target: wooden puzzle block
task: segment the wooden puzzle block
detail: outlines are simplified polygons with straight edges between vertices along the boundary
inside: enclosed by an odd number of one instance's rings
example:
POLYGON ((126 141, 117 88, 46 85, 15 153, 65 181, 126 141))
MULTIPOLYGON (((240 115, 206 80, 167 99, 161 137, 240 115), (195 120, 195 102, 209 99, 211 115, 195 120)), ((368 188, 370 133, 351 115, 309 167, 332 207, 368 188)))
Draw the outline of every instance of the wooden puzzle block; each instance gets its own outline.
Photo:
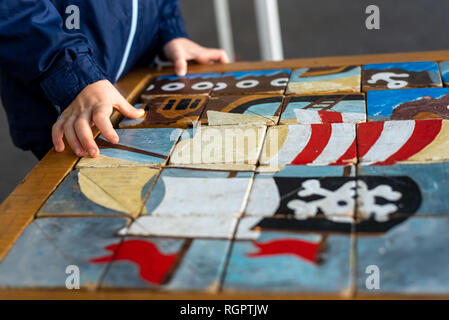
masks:
POLYGON ((196 239, 200 238, 213 239, 232 239, 234 233, 238 222, 238 218, 231 215, 221 216, 209 216, 193 215, 189 216, 181 215, 177 217, 169 216, 166 217, 162 216, 145 215, 140 217, 128 227, 120 230, 120 235, 125 236, 167 237, 186 238, 192 238, 196 239))
POLYGON ((363 79, 362 83, 363 91, 389 89, 420 88, 437 87, 441 87, 442 83, 437 63, 427 61, 425 62, 412 62, 392 63, 372 64, 364 65, 362 73, 363 79))
POLYGON ((449 160, 449 121, 436 119, 437 120, 417 120, 374 122, 363 123, 358 125, 357 130, 357 147, 359 162, 364 164, 391 165, 398 162, 410 162, 423 163, 449 160))
POLYGON ((122 167, 145 166, 159 167, 165 164, 175 144, 178 140, 182 132, 182 129, 160 128, 155 129, 134 129, 124 130, 120 129, 116 130, 120 140, 117 144, 111 144, 104 136, 99 136, 96 141, 100 149, 100 154, 97 158, 83 157, 77 165, 77 168, 98 167, 122 167))
POLYGON ((354 166, 287 166, 277 174, 256 174, 245 212, 245 216, 272 217, 284 216, 302 220, 315 217, 325 217, 332 220, 343 221, 349 218, 350 223, 355 213, 356 185, 354 166))
POLYGON ((449 88, 430 88, 426 89, 404 89, 399 91, 387 90, 371 91, 367 93, 367 105, 368 121, 399 120, 442 119, 449 119, 449 110, 447 107, 449 104, 449 88))
POLYGON ((266 70, 244 71, 232 72, 224 73, 222 77, 217 82, 211 94, 212 96, 223 95, 233 95, 256 94, 271 94, 269 95, 283 94, 287 85, 291 71, 287 69, 280 69, 276 70, 266 70))
POLYGON ((290 96, 285 98, 284 103, 284 107, 280 121, 280 124, 307 124, 330 123, 358 123, 366 121, 366 112, 365 99, 363 94, 355 94, 351 95, 338 95, 304 96, 290 96))
POLYGON ((249 124, 276 125, 278 121, 281 109, 283 98, 282 96, 252 95, 248 95, 244 96, 228 96, 212 97, 207 104, 201 117, 201 124, 218 125, 230 125, 249 124))
POLYGON ((75 273, 73 269, 68 269, 69 266, 77 266, 80 273, 80 287, 91 289, 97 287, 102 276, 107 268, 107 264, 102 265, 91 263, 90 259, 106 254, 105 248, 121 241, 116 232, 126 225, 127 219, 117 218, 43 218, 36 220, 30 224, 0 264, 0 287, 5 288, 66 288, 66 279, 75 273))
POLYGON ((202 74, 188 74, 182 77, 174 75, 164 75, 157 78, 155 82, 149 85, 142 95, 142 98, 145 102, 153 96, 164 95, 175 95, 173 94, 187 95, 191 94, 196 95, 202 94, 206 95, 210 93, 219 79, 221 78, 221 74, 215 73, 204 73, 202 74))
POLYGON ((341 67, 325 67, 303 68, 297 69, 292 72, 286 91, 286 94, 291 95, 304 95, 325 94, 348 93, 356 93, 360 92, 361 80, 361 68, 358 66, 345 66, 341 67))
POLYGON ((203 290, 215 293, 218 288, 224 265, 230 245, 230 240, 218 240, 151 238, 126 237, 121 245, 115 256, 100 257, 98 261, 105 262, 113 260, 102 282, 101 287, 124 288, 149 288, 157 290, 183 290, 194 291, 203 290))
POLYGON ((448 86, 449 84, 449 61, 443 61, 439 63, 440 75, 441 73, 443 84, 444 82, 444 86, 448 86))
POLYGON ((376 221, 386 221, 392 218, 402 216, 408 217, 414 215, 449 215, 449 204, 447 200, 447 190, 449 190, 449 162, 442 162, 440 163, 418 164, 400 164, 389 166, 359 166, 357 173, 360 181, 364 181, 366 185, 358 189, 359 202, 358 209, 358 214, 368 220, 373 214, 376 221), (370 182, 372 191, 368 192, 366 188, 370 182))
POLYGON ((316 165, 349 165, 355 162, 357 157, 356 150, 355 124, 334 123, 332 124, 292 125, 283 125, 270 127, 268 129, 260 160, 261 165, 277 168, 290 164, 295 165, 303 165, 307 164, 316 165))
POLYGON ((125 118, 119 125, 120 128, 145 128, 168 127, 173 127, 184 128, 193 126, 194 123, 198 121, 208 100, 208 97, 203 95, 179 95, 177 96, 158 96, 150 98, 146 104, 143 107, 146 112, 142 118, 134 119, 125 118))
POLYGON ((164 168, 149 197, 145 204, 146 212, 152 216, 173 217, 190 216, 194 215, 211 217, 239 216, 243 211, 253 174, 249 172, 201 170, 174 168, 164 168))
POLYGON ((357 267, 358 271, 357 282, 357 290, 365 294, 384 294, 388 293, 399 294, 449 294, 449 270, 447 266, 449 262, 449 253, 447 249, 447 244, 449 240, 449 218, 421 218, 415 217, 399 224, 384 234, 374 234, 370 236, 359 236, 357 240, 357 267), (374 269, 368 270, 369 265, 377 267, 380 274, 379 288, 370 290, 366 283, 372 285, 377 284, 368 278, 374 269))
POLYGON ((153 185, 159 172, 158 169, 143 167, 125 167, 121 168, 85 168, 74 171, 67 177, 50 197, 38 213, 38 217, 47 216, 75 216, 104 215, 108 216, 115 215, 124 215, 128 214, 134 216, 139 214, 144 203, 145 197, 153 185))
POLYGON ((299 234, 306 233, 332 233, 344 235, 349 235, 354 232, 355 219, 348 216, 343 218, 336 216, 332 216, 326 217, 322 215, 303 219, 299 219, 292 216, 283 215, 273 215, 275 216, 267 217, 245 216, 239 220, 239 226, 233 239, 240 240, 253 240, 258 238, 262 232, 282 232, 299 234))
POLYGON ((223 291, 293 292, 310 293, 343 293, 351 287, 351 270, 350 266, 351 248, 351 236, 330 235, 318 233, 299 234, 272 232, 261 232, 259 239, 251 241, 234 241, 224 279, 223 286, 223 291))
POLYGON ((180 140, 177 144, 170 158, 169 164, 174 166, 183 165, 199 165, 216 164, 221 165, 225 164, 242 165, 248 164, 253 165, 257 164, 265 135, 267 127, 258 125, 236 125, 234 126, 204 126, 192 129, 185 130, 180 140))
POLYGON ((234 233, 238 218, 243 213, 252 180, 253 173, 249 172, 198 170, 175 168, 165 168, 159 178, 145 204, 145 215, 140 217, 128 228, 122 229, 122 235, 200 238, 230 239, 234 233))

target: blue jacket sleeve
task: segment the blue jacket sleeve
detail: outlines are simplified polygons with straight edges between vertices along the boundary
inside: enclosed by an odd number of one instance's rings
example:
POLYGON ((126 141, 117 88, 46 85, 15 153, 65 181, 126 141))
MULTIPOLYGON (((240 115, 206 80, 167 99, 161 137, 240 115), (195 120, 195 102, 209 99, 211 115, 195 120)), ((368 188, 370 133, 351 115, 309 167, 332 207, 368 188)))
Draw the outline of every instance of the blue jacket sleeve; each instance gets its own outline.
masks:
POLYGON ((67 107, 86 86, 94 82, 107 78, 93 58, 87 39, 81 33, 68 33, 63 28, 63 19, 60 14, 50 0, 0 0, 0 68, 16 79, 27 85, 39 84, 51 102, 56 106, 63 109, 67 107))
POLYGON ((173 39, 183 37, 188 39, 188 35, 185 29, 184 21, 182 17, 180 8, 178 0, 163 0, 163 3, 161 7, 161 16, 159 28, 160 48, 162 49, 164 45, 173 39))

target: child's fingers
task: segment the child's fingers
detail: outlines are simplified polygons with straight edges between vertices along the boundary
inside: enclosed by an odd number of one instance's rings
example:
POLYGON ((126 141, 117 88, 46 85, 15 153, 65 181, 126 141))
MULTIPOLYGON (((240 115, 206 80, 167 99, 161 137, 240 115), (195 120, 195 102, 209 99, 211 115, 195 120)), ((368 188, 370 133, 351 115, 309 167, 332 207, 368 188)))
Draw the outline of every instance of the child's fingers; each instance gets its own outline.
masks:
POLYGON ((68 119, 67 120, 64 125, 64 133, 68 143, 73 151, 77 156, 81 157, 86 155, 86 153, 84 149, 79 141, 77 136, 75 132, 74 124, 75 120, 75 116, 73 116, 68 119))
POLYGON ((95 124, 105 138, 112 143, 115 144, 119 142, 119 138, 112 125, 110 118, 110 106, 103 106, 105 107, 100 107, 94 110, 93 114, 92 119, 95 124))
POLYGON ((197 58, 195 60, 200 63, 205 64, 207 64, 215 62, 225 63, 229 63, 229 59, 225 51, 220 49, 206 49, 202 51, 201 51, 197 58))
POLYGON ((120 112, 123 116, 134 119, 137 118, 144 116, 145 112, 144 110, 133 107, 126 99, 122 98, 120 102, 115 106, 120 112))
POLYGON ((186 75, 187 71, 187 66, 188 66, 187 62, 185 58, 181 56, 182 57, 178 57, 174 62, 175 71, 176 75, 181 76, 182 76, 186 75))
POLYGON ((65 148, 65 146, 63 140, 64 131, 64 127, 65 119, 61 118, 56 121, 52 128, 52 139, 56 152, 63 152, 65 148))
POLYGON ((89 154, 89 156, 93 158, 97 156, 99 151, 97 146, 94 140, 92 130, 90 126, 90 114, 84 113, 77 118, 74 123, 75 132, 82 146, 89 154))
POLYGON ((221 62, 219 63, 223 63, 225 64, 230 63, 230 60, 227 53, 226 52, 226 51, 220 49, 219 56, 217 60, 215 60, 221 62))

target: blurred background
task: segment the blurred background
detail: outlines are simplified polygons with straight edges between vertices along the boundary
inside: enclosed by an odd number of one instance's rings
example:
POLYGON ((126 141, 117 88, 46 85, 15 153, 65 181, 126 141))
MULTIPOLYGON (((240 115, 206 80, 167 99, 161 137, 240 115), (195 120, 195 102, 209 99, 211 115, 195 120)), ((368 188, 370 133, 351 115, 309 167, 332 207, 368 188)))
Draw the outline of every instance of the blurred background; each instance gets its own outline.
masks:
MULTIPOLYGON (((446 30, 449 24, 449 0, 443 0, 306 0, 278 0, 278 8, 281 39, 277 39, 280 45, 284 59, 310 57, 418 51, 449 49, 449 38, 446 30), (368 16, 365 12, 366 6, 376 4, 380 10, 380 30, 366 30, 365 21, 368 16)), ((265 22, 257 19, 257 0, 228 0, 234 50, 236 59, 250 61, 261 60, 263 56, 258 30, 264 28, 265 22)), ((31 153, 22 151, 14 147, 9 136, 8 127, 4 110, 0 106, 0 202, 4 200, 26 174, 37 162, 31 153)), ((193 40, 210 47, 218 47, 220 43, 216 24, 213 0, 180 0, 188 32, 193 40)))

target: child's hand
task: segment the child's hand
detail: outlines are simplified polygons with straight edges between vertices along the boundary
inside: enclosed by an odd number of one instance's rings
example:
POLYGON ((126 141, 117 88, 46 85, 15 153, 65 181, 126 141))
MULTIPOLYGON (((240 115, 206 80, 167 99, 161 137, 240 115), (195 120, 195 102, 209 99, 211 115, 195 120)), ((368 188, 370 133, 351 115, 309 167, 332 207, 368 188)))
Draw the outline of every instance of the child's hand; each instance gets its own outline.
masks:
POLYGON ((217 62, 222 63, 229 63, 229 59, 225 51, 220 49, 212 49, 203 47, 188 39, 184 38, 176 38, 167 43, 164 47, 164 52, 167 58, 173 62, 175 67, 175 73, 179 76, 184 76, 187 72, 187 61, 194 60, 203 64, 208 64, 217 62))
POLYGON ((124 116, 131 118, 137 118, 143 116, 145 111, 133 108, 126 100, 108 80, 102 80, 85 87, 76 98, 64 112, 54 125, 52 129, 52 137, 53 143, 57 152, 62 152, 65 148, 63 137, 65 135, 67 141, 71 148, 78 157, 89 155, 94 158, 99 154, 99 150, 93 138, 92 128, 95 124, 104 137, 114 144, 118 143, 119 139, 111 123, 110 118, 114 108, 118 109, 124 116))

